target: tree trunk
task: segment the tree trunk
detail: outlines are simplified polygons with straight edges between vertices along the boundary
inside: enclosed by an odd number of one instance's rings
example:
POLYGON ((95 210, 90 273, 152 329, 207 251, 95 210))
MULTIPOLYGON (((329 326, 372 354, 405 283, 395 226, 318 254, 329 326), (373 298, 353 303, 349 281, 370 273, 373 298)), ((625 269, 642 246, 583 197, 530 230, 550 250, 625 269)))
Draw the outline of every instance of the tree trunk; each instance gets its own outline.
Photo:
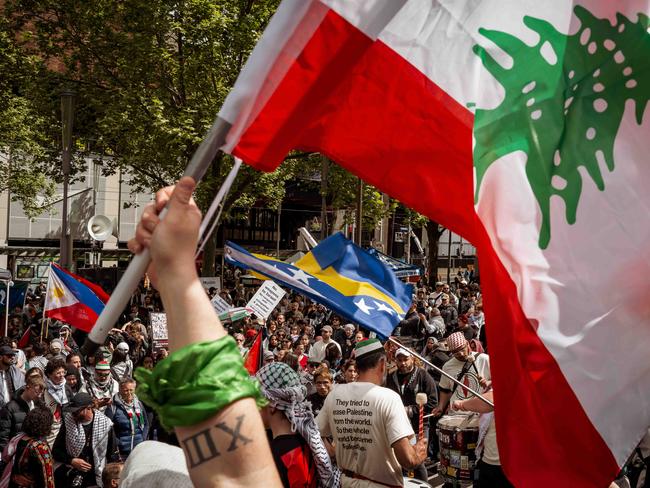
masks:
POLYGON ((428 267, 427 271, 429 278, 429 284, 433 283, 438 280, 438 268, 437 264, 438 260, 438 252, 439 240, 445 228, 439 225, 438 223, 431 220, 427 220, 426 229, 428 240, 428 267))
POLYGON ((211 277, 215 276, 215 270, 216 250, 217 244, 218 228, 206 243, 203 250, 203 262, 201 272, 201 276, 206 277, 211 277))

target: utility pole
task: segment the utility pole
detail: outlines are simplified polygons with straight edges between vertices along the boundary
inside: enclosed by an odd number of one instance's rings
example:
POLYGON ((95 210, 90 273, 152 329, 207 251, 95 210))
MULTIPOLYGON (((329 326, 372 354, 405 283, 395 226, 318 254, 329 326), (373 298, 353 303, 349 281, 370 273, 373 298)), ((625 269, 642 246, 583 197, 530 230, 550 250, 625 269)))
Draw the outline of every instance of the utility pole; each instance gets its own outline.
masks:
POLYGON ((281 230, 281 214, 282 202, 278 203, 277 216, 276 239, 276 255, 277 259, 280 259, 280 252, 281 230))
POLYGON ((406 262, 411 265, 411 223, 409 219, 407 234, 405 242, 406 250, 406 262))
POLYGON ((363 202, 363 181, 358 177, 357 198, 356 221, 356 236, 355 240, 357 245, 361 246, 362 240, 362 232, 363 202))
POLYGON ((452 235, 451 230, 447 229, 448 235, 448 253, 447 274, 447 284, 451 284, 450 274, 451 270, 451 245, 452 235))
POLYGON ((76 95, 73 91, 66 90, 61 95, 62 144, 62 163, 63 185, 63 197, 62 220, 60 243, 60 264, 63 268, 70 269, 72 265, 72 241, 68 221, 68 194, 69 178, 71 170, 72 130, 74 115, 74 101, 76 95))

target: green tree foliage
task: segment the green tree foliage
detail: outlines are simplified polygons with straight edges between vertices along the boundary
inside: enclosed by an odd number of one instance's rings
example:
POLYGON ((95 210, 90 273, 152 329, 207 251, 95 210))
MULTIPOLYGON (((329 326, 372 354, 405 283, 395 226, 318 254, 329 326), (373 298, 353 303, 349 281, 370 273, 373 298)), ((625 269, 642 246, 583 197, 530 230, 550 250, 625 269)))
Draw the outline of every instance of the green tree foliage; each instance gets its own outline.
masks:
MULTIPOLYGON (((37 114, 57 126, 51 115, 58 113, 58 92, 71 86, 77 93, 75 136, 80 146, 95 154, 110 156, 103 158, 104 172, 109 173, 122 169, 127 171, 136 190, 147 190, 171 183, 178 178, 210 126, 246 59, 278 4, 279 0, 186 0, 182 1, 142 0, 113 1, 91 0, 80 2, 72 0, 8 0, 5 5, 5 16, 12 20, 8 34, 20 56, 40 64, 42 73, 32 73, 29 81, 41 95, 37 114)), ((234 189, 242 205, 264 197, 277 198, 277 177, 251 177, 255 172, 249 168, 244 170, 234 189)), ((201 190, 206 203, 228 170, 228 158, 223 158, 209 175, 201 190)), ((51 148, 56 147, 57 135, 48 134, 51 148)), ((44 132, 35 126, 35 139, 44 132)))

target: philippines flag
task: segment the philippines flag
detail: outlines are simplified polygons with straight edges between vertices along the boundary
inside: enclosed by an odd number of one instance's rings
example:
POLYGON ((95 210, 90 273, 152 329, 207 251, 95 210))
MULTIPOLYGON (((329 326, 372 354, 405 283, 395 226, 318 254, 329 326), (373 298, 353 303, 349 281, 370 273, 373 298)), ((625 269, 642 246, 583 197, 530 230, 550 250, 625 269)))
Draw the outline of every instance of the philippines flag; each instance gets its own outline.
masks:
POLYGON ((650 347, 650 228, 647 224, 650 205, 650 140, 649 1, 536 0, 284 0, 249 59, 219 115, 231 125, 224 150, 263 170, 273 171, 292 148, 319 151, 388 194, 468 239, 478 248, 495 394, 497 436, 502 465, 509 479, 518 487, 605 487, 613 479, 650 424, 650 377, 647 358, 650 347))
POLYGON ((60 320, 86 332, 90 332, 109 297, 100 287, 52 263, 50 269, 44 311, 44 316, 60 320))

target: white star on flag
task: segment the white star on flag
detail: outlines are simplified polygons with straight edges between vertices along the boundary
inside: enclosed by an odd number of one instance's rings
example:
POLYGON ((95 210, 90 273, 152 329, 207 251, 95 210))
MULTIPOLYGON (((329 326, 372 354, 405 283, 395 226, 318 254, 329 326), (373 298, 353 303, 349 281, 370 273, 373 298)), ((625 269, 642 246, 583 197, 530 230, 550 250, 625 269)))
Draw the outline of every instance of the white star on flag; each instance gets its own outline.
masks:
POLYGON ((377 307, 378 311, 383 311, 387 312, 391 315, 396 313, 393 309, 385 305, 384 303, 375 301, 374 302, 377 307))
POLYGON ((309 281, 308 280, 312 277, 303 271, 303 270, 299 269, 295 270, 291 269, 287 270, 291 273, 296 280, 302 282, 307 285, 309 285, 309 281))
POLYGON ((374 310, 374 307, 371 307, 365 303, 365 299, 361 298, 356 302, 354 302, 355 305, 366 314, 370 315, 370 310, 374 310))

